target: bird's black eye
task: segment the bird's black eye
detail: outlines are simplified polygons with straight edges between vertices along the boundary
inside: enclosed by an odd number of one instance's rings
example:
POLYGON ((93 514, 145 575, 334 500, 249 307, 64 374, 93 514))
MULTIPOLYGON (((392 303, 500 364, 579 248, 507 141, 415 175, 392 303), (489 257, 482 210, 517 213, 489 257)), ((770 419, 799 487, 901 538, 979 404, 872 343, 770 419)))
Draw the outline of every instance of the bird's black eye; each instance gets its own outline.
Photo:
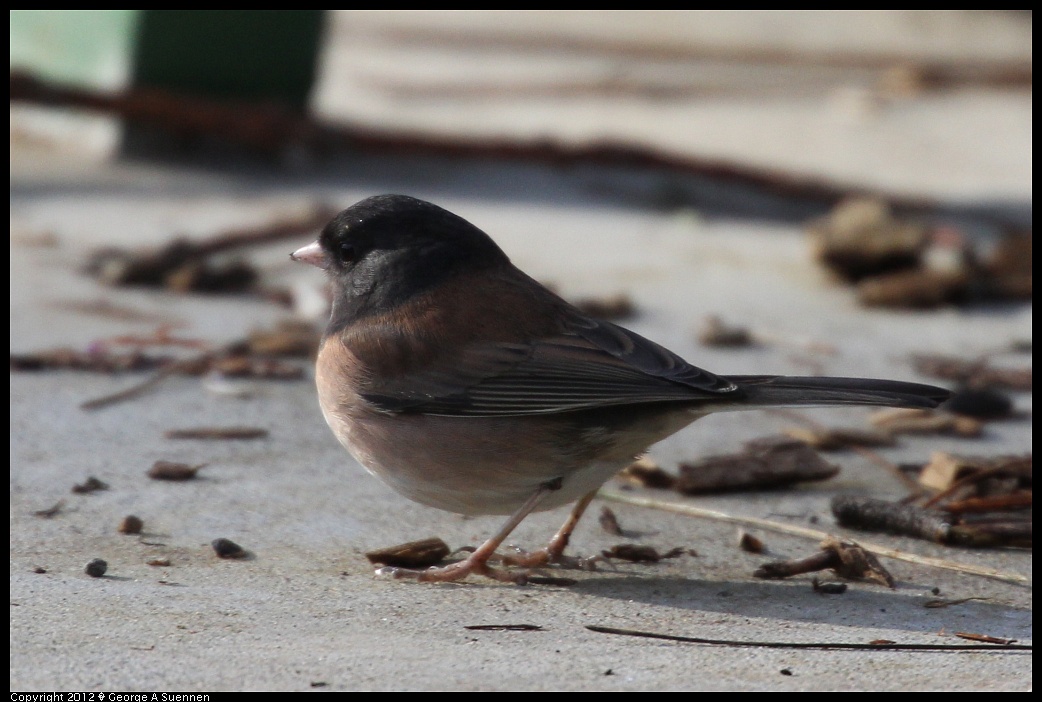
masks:
POLYGON ((355 261, 355 247, 351 244, 347 242, 340 243, 338 248, 340 260, 345 263, 349 263, 355 261))

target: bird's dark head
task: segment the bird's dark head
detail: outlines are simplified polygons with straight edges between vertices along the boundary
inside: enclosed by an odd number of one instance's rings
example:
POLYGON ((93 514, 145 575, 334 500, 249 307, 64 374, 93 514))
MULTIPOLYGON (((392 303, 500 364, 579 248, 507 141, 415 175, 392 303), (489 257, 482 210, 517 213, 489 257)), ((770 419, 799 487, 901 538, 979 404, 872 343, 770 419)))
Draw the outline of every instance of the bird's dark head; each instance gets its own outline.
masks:
POLYGON ((334 283, 334 316, 347 320, 386 311, 420 293, 461 273, 472 273, 485 268, 509 264, 509 260, 488 235, 459 216, 425 201, 402 195, 383 195, 367 198, 342 211, 327 224, 317 241, 291 254, 294 259, 324 268, 334 283))

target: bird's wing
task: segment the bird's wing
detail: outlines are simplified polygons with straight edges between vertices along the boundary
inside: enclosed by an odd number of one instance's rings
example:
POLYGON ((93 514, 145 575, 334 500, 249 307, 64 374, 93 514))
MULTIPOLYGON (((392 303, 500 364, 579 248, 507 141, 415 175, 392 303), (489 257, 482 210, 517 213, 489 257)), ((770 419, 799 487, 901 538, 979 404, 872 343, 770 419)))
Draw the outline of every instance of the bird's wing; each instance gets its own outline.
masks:
POLYGON ((362 393, 366 400, 386 411, 455 416, 502 416, 535 415, 630 404, 710 400, 737 391, 737 387, 728 380, 698 368, 663 347, 617 325, 575 315, 561 334, 524 343, 499 343, 473 344, 449 359, 441 359, 419 371, 371 385, 362 393))

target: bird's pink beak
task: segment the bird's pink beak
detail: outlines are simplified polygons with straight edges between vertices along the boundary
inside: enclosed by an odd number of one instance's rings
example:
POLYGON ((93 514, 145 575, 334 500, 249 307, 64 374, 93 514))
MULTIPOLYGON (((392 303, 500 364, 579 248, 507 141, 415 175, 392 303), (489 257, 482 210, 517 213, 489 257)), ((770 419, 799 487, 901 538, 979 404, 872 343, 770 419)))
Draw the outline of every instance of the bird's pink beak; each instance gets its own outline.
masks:
POLYGON ((318 241, 316 241, 297 250, 290 254, 290 258, 295 261, 302 262, 324 269, 328 267, 329 263, 327 258, 318 241))

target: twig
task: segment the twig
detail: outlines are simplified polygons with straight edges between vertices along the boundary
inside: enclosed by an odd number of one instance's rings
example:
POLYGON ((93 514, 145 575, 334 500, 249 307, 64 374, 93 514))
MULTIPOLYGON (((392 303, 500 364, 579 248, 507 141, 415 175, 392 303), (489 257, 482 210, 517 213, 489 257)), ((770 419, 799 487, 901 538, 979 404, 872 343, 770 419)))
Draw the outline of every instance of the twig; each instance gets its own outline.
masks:
MULTIPOLYGON (((137 396, 173 374, 202 375, 208 370, 214 370, 229 376, 262 378, 274 380, 296 380, 304 376, 302 369, 256 352, 252 349, 253 339, 234 341, 223 346, 197 355, 168 363, 160 368, 152 375, 127 389, 82 403, 81 408, 88 411, 102 408, 137 396)), ((299 343, 292 348, 299 351, 299 343)))
MULTIPOLYGON (((682 514, 694 517, 759 528, 767 530, 820 541, 833 535, 819 530, 757 518, 736 516, 717 511, 681 504, 630 495, 602 488, 598 494, 601 499, 682 514)), ((1016 584, 1026 585, 1030 580, 1024 576, 947 560, 918 555, 875 544, 859 542, 860 547, 877 555, 913 563, 974 575, 1016 584)))
POLYGON ((1018 461, 1021 466, 1026 465, 1030 476, 1031 457, 1014 457, 1008 461, 999 465, 983 466, 978 470, 969 473, 961 478, 954 480, 950 486, 933 496, 922 505, 925 508, 929 508, 950 497, 966 485, 978 482, 993 476, 1016 474, 1010 468, 1011 464, 1016 466, 1018 461))
POLYGON ((1005 643, 999 642, 991 644, 912 644, 890 643, 848 643, 757 641, 723 640, 693 637, 593 625, 584 627, 593 632, 681 642, 738 647, 752 647, 786 649, 849 650, 894 650, 917 651, 960 651, 981 650, 996 651, 1000 650, 1033 651, 1032 645, 1005 643))
POLYGON ((57 515, 61 511, 65 504, 65 500, 62 499, 49 508, 38 510, 33 512, 33 515, 42 518, 51 518, 57 515))
POLYGON ((244 440, 266 438, 269 434, 267 430, 262 428, 239 426, 231 426, 229 427, 204 427, 170 430, 164 432, 164 437, 168 439, 222 440, 244 440))
POLYGON ((688 495, 741 490, 768 489, 800 482, 827 480, 839 473, 839 467, 824 460, 819 453, 804 442, 785 437, 768 437, 763 439, 747 442, 742 451, 737 453, 705 457, 694 463, 681 463, 679 467, 680 475, 674 487, 676 491, 688 495))
MULTIPOLYGON (((588 164, 631 169, 652 169, 684 176, 694 176, 751 188, 772 196, 796 199, 809 205, 829 207, 848 197, 858 189, 799 174, 712 159, 676 155, 628 143, 600 142, 577 146, 546 141, 494 140, 439 136, 418 132, 383 131, 364 126, 324 122, 292 110, 248 102, 230 103, 154 88, 137 87, 119 92, 103 92, 47 81, 27 72, 10 72, 10 100, 59 107, 71 107, 116 115, 128 123, 145 125, 177 135, 204 135, 251 148, 263 153, 282 153, 288 147, 319 149, 347 148, 355 152, 498 160, 559 166, 588 164)), ((940 205, 930 198, 909 196, 894 192, 881 195, 894 207, 915 212, 936 212, 940 205)), ((976 216, 991 222, 1002 219, 993 212, 973 211, 976 216)))
POLYGON ((984 513, 998 511, 1007 511, 1032 507, 1032 491, 1022 491, 1014 493, 984 497, 968 498, 962 500, 949 502, 939 508, 954 514, 971 513, 984 513))
POLYGON ((174 362, 160 369, 147 378, 132 386, 123 390, 82 403, 81 409, 89 411, 98 409, 136 397, 171 376, 201 363, 207 363, 211 361, 217 356, 218 352, 211 351, 188 359, 174 362))
POLYGON ((856 496, 838 495, 831 500, 831 509, 840 525, 856 529, 881 532, 918 538, 939 543, 947 543, 952 525, 950 515, 912 505, 856 496))
POLYGON ((104 283, 115 286, 128 285, 163 287, 178 292, 190 291, 216 293, 255 291, 259 274, 253 266, 238 260, 220 264, 213 261, 214 256, 232 250, 261 245, 296 237, 321 229, 337 212, 329 205, 312 205, 306 212, 254 226, 227 230, 194 241, 180 236, 157 248, 131 250, 115 247, 103 248, 92 253, 85 267, 86 271, 104 283))
POLYGON ((821 549, 817 554, 801 559, 764 563, 754 573, 754 578, 775 579, 788 577, 795 575, 830 569, 840 577, 853 580, 866 580, 894 588, 895 584, 893 577, 873 555, 857 544, 836 539, 829 539, 821 544, 821 549))

